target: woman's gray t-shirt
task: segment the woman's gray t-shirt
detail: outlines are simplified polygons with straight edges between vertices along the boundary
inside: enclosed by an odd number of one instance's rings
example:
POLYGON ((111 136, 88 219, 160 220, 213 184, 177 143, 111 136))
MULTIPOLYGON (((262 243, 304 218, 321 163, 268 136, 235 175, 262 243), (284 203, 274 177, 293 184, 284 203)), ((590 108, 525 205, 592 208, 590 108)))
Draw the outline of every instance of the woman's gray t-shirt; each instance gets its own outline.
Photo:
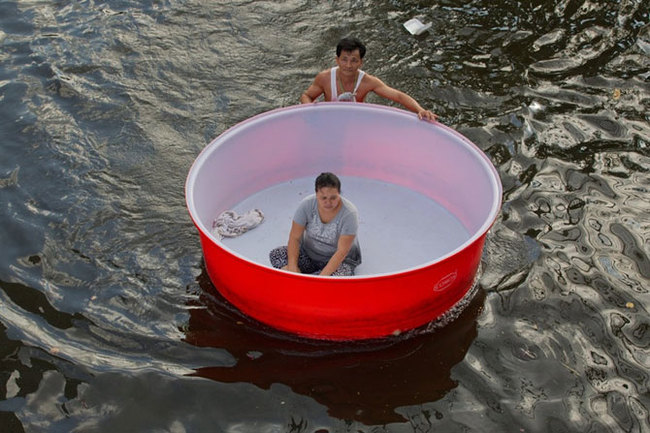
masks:
POLYGON ((338 240, 341 235, 356 235, 353 244, 344 261, 354 266, 361 264, 361 253, 357 236, 358 228, 358 212, 355 206, 345 198, 341 197, 342 206, 333 220, 328 223, 323 223, 318 212, 316 195, 312 194, 303 200, 296 211, 293 220, 298 224, 305 227, 301 248, 312 260, 326 264, 337 250, 338 240))

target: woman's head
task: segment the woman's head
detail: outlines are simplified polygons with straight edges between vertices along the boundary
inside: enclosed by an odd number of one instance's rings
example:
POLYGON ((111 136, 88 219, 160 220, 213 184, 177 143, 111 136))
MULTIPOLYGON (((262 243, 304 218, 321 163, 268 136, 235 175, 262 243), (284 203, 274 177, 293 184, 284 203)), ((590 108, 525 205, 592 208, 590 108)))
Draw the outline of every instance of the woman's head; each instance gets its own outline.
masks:
POLYGON ((340 194, 341 184, 339 178, 332 173, 326 172, 321 174, 316 178, 315 185, 316 196, 319 209, 326 212, 335 211, 340 205, 341 201, 340 194))
POLYGON ((335 188, 340 194, 341 188, 341 183, 339 178, 334 174, 330 172, 323 172, 316 178, 315 185, 315 190, 317 193, 319 189, 326 187, 335 188))

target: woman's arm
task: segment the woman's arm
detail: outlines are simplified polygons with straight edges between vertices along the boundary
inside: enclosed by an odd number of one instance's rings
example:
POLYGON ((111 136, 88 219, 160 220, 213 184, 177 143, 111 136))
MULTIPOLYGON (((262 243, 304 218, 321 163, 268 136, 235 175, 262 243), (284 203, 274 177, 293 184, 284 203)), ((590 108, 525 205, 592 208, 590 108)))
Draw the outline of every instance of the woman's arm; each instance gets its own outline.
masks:
POLYGON ((338 269, 338 268, 344 260, 351 248, 355 239, 355 235, 340 235, 337 245, 337 250, 320 273, 321 276, 329 276, 338 269))
POLYGON ((287 248, 288 260, 288 264, 281 269, 289 271, 299 273, 301 272, 298 266, 298 261, 300 246, 300 244, 305 227, 299 224, 292 220, 292 223, 287 248))

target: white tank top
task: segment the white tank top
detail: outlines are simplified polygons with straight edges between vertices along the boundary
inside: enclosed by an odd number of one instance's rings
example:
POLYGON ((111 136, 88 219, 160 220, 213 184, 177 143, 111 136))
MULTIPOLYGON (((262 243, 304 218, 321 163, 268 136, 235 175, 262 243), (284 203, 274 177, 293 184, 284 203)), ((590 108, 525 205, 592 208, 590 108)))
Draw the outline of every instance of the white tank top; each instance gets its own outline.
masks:
POLYGON ((338 66, 331 68, 331 101, 349 101, 356 102, 356 92, 366 72, 359 70, 359 74, 353 91, 352 93, 348 92, 343 93, 340 95, 338 95, 338 87, 336 81, 336 73, 338 66))

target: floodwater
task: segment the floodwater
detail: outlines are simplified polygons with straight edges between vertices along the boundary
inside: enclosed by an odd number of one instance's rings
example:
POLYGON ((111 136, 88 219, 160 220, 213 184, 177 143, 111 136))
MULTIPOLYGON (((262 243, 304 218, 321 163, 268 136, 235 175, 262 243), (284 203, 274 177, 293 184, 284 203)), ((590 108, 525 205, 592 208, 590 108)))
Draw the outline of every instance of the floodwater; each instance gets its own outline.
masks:
POLYGON ((646 432, 650 431, 650 215, 650 32, 647 0, 461 1, 158 1, 56 2, 0 1, 0 432, 646 432), (478 293, 457 320, 442 328, 393 339, 362 343, 318 343, 280 334, 242 316, 220 298, 204 272, 198 235, 184 207, 184 181, 190 166, 202 148, 225 129, 253 115, 296 102, 317 71, 332 65, 336 40, 352 32, 369 46, 364 69, 407 92, 481 147, 496 165, 504 186, 502 213, 488 236, 478 293), (427 33, 413 37, 401 25, 413 16, 433 25, 427 33))

